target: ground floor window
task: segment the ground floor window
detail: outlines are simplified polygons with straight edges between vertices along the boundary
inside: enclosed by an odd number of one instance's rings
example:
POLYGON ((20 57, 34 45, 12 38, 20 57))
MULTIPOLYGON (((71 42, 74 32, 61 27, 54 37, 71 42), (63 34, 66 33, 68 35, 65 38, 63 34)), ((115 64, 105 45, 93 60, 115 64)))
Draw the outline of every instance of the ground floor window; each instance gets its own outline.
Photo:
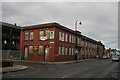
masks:
POLYGON ((65 49, 65 54, 66 56, 68 51, 67 50, 67 46, 65 49))
POLYGON ((61 47, 59 45, 59 55, 61 55, 61 47))
POLYGON ((69 48, 69 55, 71 55, 71 48, 69 48))
POLYGON ((72 55, 74 55, 74 48, 72 48, 72 55))
POLYGON ((64 55, 64 47, 62 47, 62 55, 64 55))
POLYGON ((39 47, 38 54, 43 54, 43 46, 41 44, 39 47))
POLYGON ((33 54, 33 46, 29 46, 29 54, 33 54))

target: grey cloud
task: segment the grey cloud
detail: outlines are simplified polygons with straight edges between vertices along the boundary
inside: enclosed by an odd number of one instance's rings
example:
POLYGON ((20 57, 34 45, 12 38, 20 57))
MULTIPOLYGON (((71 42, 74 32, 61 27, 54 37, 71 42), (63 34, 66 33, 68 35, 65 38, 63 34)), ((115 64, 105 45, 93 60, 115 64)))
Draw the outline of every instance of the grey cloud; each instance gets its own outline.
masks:
POLYGON ((43 24, 47 22, 57 22, 61 24, 62 25, 74 30, 75 22, 77 20, 83 21, 81 22, 83 23, 82 25, 78 25, 78 30, 82 32, 82 34, 83 34, 96 40, 100 40, 104 43, 107 48, 112 47, 118 48, 117 47, 117 43, 114 43, 117 41, 118 37, 118 27, 117 22, 118 18, 117 13, 117 3, 111 2, 105 2, 101 3, 93 2, 83 2, 85 3, 79 2, 63 2, 58 3, 54 2, 45 2, 47 3, 41 2, 36 3, 34 2, 21 2, 15 3, 10 2, 6 3, 3 3, 3 10, 2 10, 4 14, 2 16, 4 21, 12 23, 16 22, 19 25, 23 26, 37 24, 43 24))

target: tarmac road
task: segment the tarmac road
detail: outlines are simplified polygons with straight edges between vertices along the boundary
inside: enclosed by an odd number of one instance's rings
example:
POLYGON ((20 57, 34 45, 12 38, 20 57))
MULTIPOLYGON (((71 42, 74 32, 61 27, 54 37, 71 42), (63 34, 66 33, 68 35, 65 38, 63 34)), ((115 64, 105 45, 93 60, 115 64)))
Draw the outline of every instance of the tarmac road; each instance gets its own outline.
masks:
POLYGON ((117 78, 118 74, 118 62, 112 62, 112 60, 110 59, 104 59, 100 60, 97 59, 93 60, 85 61, 77 63, 65 64, 44 64, 23 62, 14 62, 15 64, 20 65, 24 65, 30 67, 27 69, 22 71, 14 72, 3 73, 3 78, 117 78))

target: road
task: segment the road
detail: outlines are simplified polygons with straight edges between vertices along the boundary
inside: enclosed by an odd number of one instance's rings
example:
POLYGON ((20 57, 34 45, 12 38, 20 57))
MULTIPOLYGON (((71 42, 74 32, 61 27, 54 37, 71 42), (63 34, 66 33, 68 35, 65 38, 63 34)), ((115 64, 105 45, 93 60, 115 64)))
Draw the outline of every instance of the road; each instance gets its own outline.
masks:
POLYGON ((95 60, 91 60, 77 63, 65 64, 43 64, 35 63, 19 62, 15 62, 15 64, 24 65, 29 66, 29 68, 25 70, 16 72, 13 72, 3 73, 3 78, 116 78, 118 74, 118 62, 112 62, 111 59, 107 59, 103 60, 104 59, 100 60, 96 59, 95 60))

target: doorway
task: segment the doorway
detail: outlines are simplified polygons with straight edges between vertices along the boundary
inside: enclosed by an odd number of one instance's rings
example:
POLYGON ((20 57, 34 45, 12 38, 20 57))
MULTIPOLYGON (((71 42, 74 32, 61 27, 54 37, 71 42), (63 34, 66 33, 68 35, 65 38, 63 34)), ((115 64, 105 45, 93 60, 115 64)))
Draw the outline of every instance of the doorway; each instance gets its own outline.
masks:
POLYGON ((27 59, 28 48, 26 46, 25 48, 24 59, 27 59))

